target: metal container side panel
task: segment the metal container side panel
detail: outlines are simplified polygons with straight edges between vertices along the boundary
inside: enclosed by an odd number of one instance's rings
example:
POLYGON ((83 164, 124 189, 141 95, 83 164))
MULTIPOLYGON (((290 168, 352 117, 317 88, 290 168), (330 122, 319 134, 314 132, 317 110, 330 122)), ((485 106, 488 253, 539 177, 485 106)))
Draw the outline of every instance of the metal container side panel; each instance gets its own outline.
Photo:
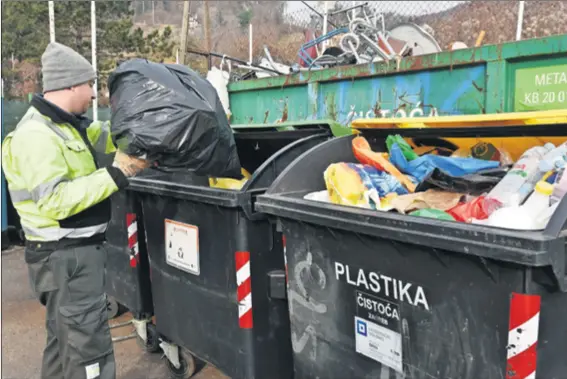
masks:
POLYGON ((152 290, 155 306, 156 326, 159 333, 174 343, 186 348, 200 358, 211 363, 231 377, 247 379, 260 378, 288 379, 292 377, 291 360, 292 356, 287 306, 286 301, 271 299, 268 292, 268 271, 284 269, 281 235, 273 234, 273 226, 266 220, 253 222, 249 220, 239 208, 226 207, 152 194, 141 194, 152 275, 152 290), (198 276, 166 263, 166 236, 165 219, 198 227, 198 276), (250 251, 253 329, 242 329, 239 323, 239 309, 235 255, 236 251, 250 251), (251 356, 253 361, 252 375, 247 368, 251 356), (251 333, 253 338, 252 347, 248 341, 251 333))
MULTIPOLYGON (((567 372, 567 363, 559 353, 567 348, 567 326, 561 321, 567 311, 567 295, 547 289, 526 278, 540 270, 469 256, 458 255, 447 251, 360 235, 282 218, 283 231, 286 238, 286 255, 289 279, 288 290, 296 379, 324 378, 329 379, 358 378, 397 378, 395 367, 409 379, 446 379, 505 378, 509 345, 510 297, 512 293, 540 294, 542 302, 538 346, 538 378, 559 379, 567 372), (368 344, 374 344, 373 352, 368 344)), ((534 330, 523 330, 524 334, 533 336, 534 330)), ((520 347, 524 341, 519 333, 519 341, 514 340, 520 347)), ((526 350, 522 348, 510 354, 514 356, 526 350)))
POLYGON ((339 81, 305 84, 293 87, 271 88, 262 90, 234 93, 231 99, 232 123, 254 123, 324 119, 331 119, 343 125, 348 125, 354 118, 375 117, 447 115, 485 113, 486 68, 482 63, 474 66, 455 68, 451 70, 429 70, 417 72, 405 72, 394 75, 352 79, 346 78, 339 81))
POLYGON ((563 56, 555 57, 547 57, 543 59, 536 59, 509 63, 508 78, 508 88, 507 105, 506 110, 512 112, 542 110, 550 110, 563 109, 567 108, 567 52, 563 56))
POLYGON ((340 124, 347 125, 353 120, 359 118, 382 117, 417 117, 435 115, 447 115, 477 113, 484 113, 485 102, 486 76, 485 64, 465 67, 459 67, 452 70, 431 70, 416 72, 406 72, 392 75, 324 83, 319 83, 319 97, 318 118, 331 118, 337 120, 340 124))
POLYGON ((230 106, 237 111, 232 113, 231 120, 231 124, 261 124, 301 120, 316 119, 318 117, 310 117, 313 115, 308 106, 307 92, 305 90, 305 86, 298 86, 296 87, 288 87, 284 90, 277 88, 267 89, 260 91, 254 91, 243 93, 242 96, 233 96, 230 100, 230 106))
MULTIPOLYGON (((420 101, 426 116, 434 106, 442 114, 500 113, 513 110, 514 98, 524 94, 521 89, 523 80, 513 81, 515 67, 524 66, 534 68, 561 65, 567 54, 567 34, 550 37, 481 47, 406 58, 397 64, 391 62, 339 67, 319 71, 303 72, 293 75, 232 83, 229 87, 233 123, 260 124, 268 122, 313 120, 328 117, 346 126, 350 113, 374 116, 377 102, 384 111, 388 110, 390 115, 395 115, 401 105, 406 104, 403 110, 410 114, 412 110, 411 106, 420 101), (398 86, 407 87, 408 93, 397 90, 398 86), (350 84, 355 90, 350 93, 345 89, 350 84), (399 97, 410 96, 408 103, 399 97), (380 93, 384 98, 378 102, 380 93)), ((559 102, 560 89, 553 89, 556 93, 554 104, 559 102)), ((531 109, 550 109, 544 103, 531 109)), ((529 77, 534 74, 523 73, 521 77, 529 77)), ((414 111, 414 115, 419 115, 420 111, 414 111)))
POLYGON ((153 303, 151 290, 149 264, 147 255, 141 206, 137 201, 136 194, 130 191, 122 191, 111 196, 112 210, 111 219, 107 229, 105 246, 107 251, 106 280, 106 293, 128 308, 136 317, 144 318, 153 315, 153 303), (129 236, 138 241, 138 254, 135 267, 131 266, 131 252, 129 246, 129 236), (136 221, 135 226, 129 227, 127 220, 127 213, 136 214, 136 221))

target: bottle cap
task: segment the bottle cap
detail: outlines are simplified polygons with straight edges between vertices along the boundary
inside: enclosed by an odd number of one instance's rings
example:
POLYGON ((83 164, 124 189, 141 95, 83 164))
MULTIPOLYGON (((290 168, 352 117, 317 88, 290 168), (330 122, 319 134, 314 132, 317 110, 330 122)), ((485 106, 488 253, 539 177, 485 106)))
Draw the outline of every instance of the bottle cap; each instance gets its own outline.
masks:
POLYGON ((544 181, 539 181, 536 186, 535 189, 538 193, 548 196, 551 196, 553 192, 553 185, 544 181))
POLYGON ((547 143, 543 146, 549 151, 553 150, 557 147, 552 143, 547 143))

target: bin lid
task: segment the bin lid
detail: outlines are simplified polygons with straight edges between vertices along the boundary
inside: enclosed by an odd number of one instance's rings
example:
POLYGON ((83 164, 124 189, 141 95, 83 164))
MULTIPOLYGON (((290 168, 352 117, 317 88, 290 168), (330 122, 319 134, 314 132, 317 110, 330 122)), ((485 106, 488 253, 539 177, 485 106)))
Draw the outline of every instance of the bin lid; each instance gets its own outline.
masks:
POLYGON ((538 125, 563 124, 567 123, 567 110, 549 110, 545 111, 521 112, 469 115, 447 116, 421 117, 411 118, 407 117, 401 118, 379 118, 359 119, 352 121, 352 128, 357 129, 383 129, 398 128, 402 129, 411 128, 458 128, 481 127, 521 126, 538 125))
POLYGON ((344 126, 332 119, 321 119, 317 120, 290 121, 275 123, 268 123, 256 124, 252 123, 248 124, 235 124, 230 126, 236 134, 240 132, 261 131, 296 131, 320 128, 321 129, 330 130, 336 136, 340 136, 353 133, 352 129, 344 126))
POLYGON ((256 195, 264 192, 284 169, 301 154, 307 150, 331 137, 329 122, 318 120, 308 122, 302 122, 299 127, 296 123, 276 124, 257 126, 242 125, 237 127, 238 131, 234 133, 238 146, 239 141, 250 147, 251 159, 258 159, 258 154, 254 155, 254 147, 258 142, 270 147, 259 161, 260 165, 253 171, 251 176, 240 190, 234 190, 208 187, 208 178, 197 177, 190 173, 155 173, 130 180, 130 190, 162 196, 170 196, 182 199, 202 202, 225 207, 242 207, 251 219, 254 213, 252 199, 256 195), (278 132, 277 128, 286 128, 278 132))

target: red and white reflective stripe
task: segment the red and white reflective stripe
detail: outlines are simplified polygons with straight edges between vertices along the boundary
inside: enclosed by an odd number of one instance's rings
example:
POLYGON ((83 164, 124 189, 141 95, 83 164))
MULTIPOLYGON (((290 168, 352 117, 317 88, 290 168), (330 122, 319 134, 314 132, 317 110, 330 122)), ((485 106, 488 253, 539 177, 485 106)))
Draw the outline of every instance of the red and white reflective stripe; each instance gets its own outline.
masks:
POLYGON ((252 304, 251 278, 250 261, 250 252, 235 252, 237 290, 237 295, 239 318, 239 326, 243 329, 250 329, 253 327, 252 304))
POLYGON ((138 255, 139 253, 138 234, 136 214, 132 213, 127 213, 126 217, 127 221, 128 237, 128 246, 130 253, 130 266, 134 268, 137 264, 138 255))
POLYGON ((537 295, 529 295, 513 293, 511 298, 508 342, 506 379, 535 379, 536 375, 537 353, 537 347, 539 328, 539 323, 541 304, 541 297, 537 295))

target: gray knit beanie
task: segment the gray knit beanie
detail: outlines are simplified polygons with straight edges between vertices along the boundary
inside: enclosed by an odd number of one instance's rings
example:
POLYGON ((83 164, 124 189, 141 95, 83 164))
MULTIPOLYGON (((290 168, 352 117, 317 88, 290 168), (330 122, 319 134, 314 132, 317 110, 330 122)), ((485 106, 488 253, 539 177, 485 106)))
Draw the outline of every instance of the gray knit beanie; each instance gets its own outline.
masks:
POLYGON ((51 42, 47 47, 41 58, 42 62, 43 88, 43 92, 59 90, 75 86, 86 83, 96 78, 96 73, 89 61, 68 46, 55 42, 51 42))

